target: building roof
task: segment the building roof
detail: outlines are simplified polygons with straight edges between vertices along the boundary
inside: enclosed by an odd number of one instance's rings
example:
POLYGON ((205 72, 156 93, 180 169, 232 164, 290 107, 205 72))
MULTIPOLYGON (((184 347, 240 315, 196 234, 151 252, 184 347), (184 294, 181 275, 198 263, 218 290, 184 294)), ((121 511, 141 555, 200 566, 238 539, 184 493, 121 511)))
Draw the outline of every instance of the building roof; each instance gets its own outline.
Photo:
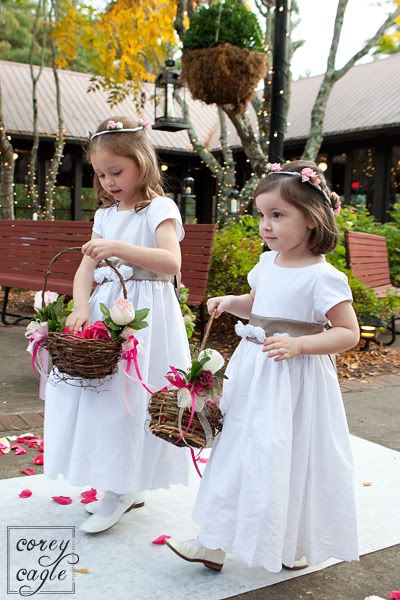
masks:
MULTIPOLYGON (((334 85, 327 107, 324 124, 324 137, 400 126, 400 111, 398 101, 400 94, 400 79, 396 74, 400 72, 400 53, 354 67, 334 85)), ((91 75, 64 70, 59 72, 61 85, 65 136, 66 140, 85 141, 89 130, 94 131, 100 122, 111 115, 136 114, 135 104, 129 98, 111 110, 107 102, 107 93, 103 91, 87 92, 91 75)), ((0 60, 0 77, 2 89, 4 121, 9 135, 31 135, 32 127, 31 85, 29 65, 0 60)), ((309 132, 311 110, 322 79, 320 75, 293 81, 292 86, 286 141, 306 140, 309 132)), ((41 137, 55 137, 57 120, 53 74, 51 68, 44 68, 38 86, 38 98, 39 110, 38 129, 41 137)), ((207 148, 214 150, 219 149, 219 121, 216 107, 194 100, 187 94, 192 122, 199 138, 204 141, 207 148)), ((152 130, 150 134, 152 142, 159 149, 191 152, 192 148, 187 132, 183 131, 175 133, 152 130)), ((154 118, 153 86, 144 83, 147 98, 142 117, 153 123, 154 118)), ((233 147, 242 145, 234 127, 230 124, 228 142, 233 147)), ((255 124, 256 118, 253 109, 249 105, 249 117, 255 124)))

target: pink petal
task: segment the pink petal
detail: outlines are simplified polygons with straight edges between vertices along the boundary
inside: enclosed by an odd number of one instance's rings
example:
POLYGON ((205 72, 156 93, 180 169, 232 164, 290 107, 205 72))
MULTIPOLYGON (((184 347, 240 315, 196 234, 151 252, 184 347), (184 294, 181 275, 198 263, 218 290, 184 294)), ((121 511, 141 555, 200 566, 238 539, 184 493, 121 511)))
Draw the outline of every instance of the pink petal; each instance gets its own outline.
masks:
POLYGON ((80 494, 83 498, 96 496, 97 494, 97 490, 93 488, 92 488, 89 490, 85 491, 80 494))
POLYGON ((23 469, 21 469, 21 472, 27 475, 31 476, 36 474, 36 470, 30 467, 23 469))
POLYGON ((152 543, 154 544, 163 545, 165 544, 167 539, 171 538, 171 536, 167 535, 160 535, 160 536, 153 540, 152 543))
POLYGON ((201 458, 201 456, 198 460, 198 462, 202 463, 206 463, 208 462, 208 458, 201 458))
POLYGON ((81 499, 81 503, 88 504, 94 502, 95 502, 99 499, 96 498, 98 497, 90 496, 81 499))
POLYGON ((22 455, 27 453, 27 450, 18 444, 14 444, 11 446, 11 450, 15 450, 14 454, 17 455, 22 455))
POLYGON ((29 489, 25 489, 21 491, 19 495, 20 498, 27 498, 31 496, 32 496, 32 491, 29 489))
POLYGON ((68 505, 72 503, 72 499, 70 497, 62 496, 55 496, 51 498, 57 503, 63 505, 68 505))
POLYGON ((9 447, 1 443, 0 444, 0 450, 4 450, 8 448, 9 447))
POLYGON ((33 464, 38 465, 43 465, 44 461, 44 455, 42 454, 40 454, 36 456, 33 462, 33 464))
POLYGON ((390 595, 391 600, 400 600, 400 591, 392 591, 391 590, 390 595))

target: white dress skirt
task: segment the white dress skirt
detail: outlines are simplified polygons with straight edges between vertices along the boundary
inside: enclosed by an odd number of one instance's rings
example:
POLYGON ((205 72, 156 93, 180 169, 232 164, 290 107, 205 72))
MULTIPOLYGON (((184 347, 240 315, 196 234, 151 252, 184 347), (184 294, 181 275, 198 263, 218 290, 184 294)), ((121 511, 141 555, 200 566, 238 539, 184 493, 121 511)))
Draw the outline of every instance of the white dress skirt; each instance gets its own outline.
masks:
MULTIPOLYGON (((347 421, 335 370, 329 356, 302 356, 276 363, 262 352, 262 346, 245 338, 255 334, 252 325, 241 325, 236 330, 243 338, 233 355, 227 369, 221 404, 224 420, 223 430, 215 443, 201 483, 192 517, 200 527, 199 541, 209 548, 220 548, 241 558, 250 566, 262 566, 272 572, 280 571, 283 564, 291 566, 295 560, 305 557, 309 564, 317 564, 331 557, 344 560, 358 559, 358 549, 352 459, 347 421)), ((345 276, 325 262, 298 269, 280 267, 275 264, 276 252, 262 254, 260 261, 249 274, 249 282, 255 293, 252 313, 261 316, 324 324, 330 308, 342 301, 351 300, 351 293, 345 276)))
MULTIPOLYGON (((61 381, 53 371, 47 384, 45 408, 45 475, 51 478, 61 475, 73 485, 82 486, 90 485, 100 490, 110 490, 120 494, 134 493, 139 491, 168 487, 172 484, 188 484, 189 455, 186 449, 178 448, 152 435, 148 429, 149 416, 147 409, 150 396, 139 383, 130 381, 123 372, 121 362, 118 372, 95 387, 82 387, 61 381)), ((137 358, 143 380, 156 391, 166 384, 165 375, 171 365, 186 369, 190 362, 190 353, 184 324, 172 283, 163 281, 146 281, 127 280, 126 285, 129 299, 136 309, 149 308, 148 327, 136 333, 143 341, 143 350, 137 358)), ((104 239, 116 239, 150 247, 156 247, 155 230, 164 219, 175 219, 178 239, 183 237, 180 213, 170 198, 156 197, 147 208, 137 213, 133 211, 119 211, 114 207, 97 210, 93 230, 104 239)), ((119 281, 104 281, 96 288, 90 300, 90 323, 104 318, 100 311, 100 302, 110 307, 115 299, 123 297, 119 281)), ((132 377, 138 379, 133 370, 132 377)), ((113 277, 112 271, 107 277, 113 277)))

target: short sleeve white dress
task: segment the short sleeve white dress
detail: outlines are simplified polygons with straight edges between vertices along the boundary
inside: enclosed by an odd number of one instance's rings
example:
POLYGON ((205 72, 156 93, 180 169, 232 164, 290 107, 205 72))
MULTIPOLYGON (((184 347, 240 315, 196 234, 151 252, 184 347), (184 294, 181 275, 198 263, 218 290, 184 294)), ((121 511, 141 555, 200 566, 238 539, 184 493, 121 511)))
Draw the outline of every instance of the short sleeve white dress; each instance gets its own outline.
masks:
MULTIPOLYGON (((110 490, 120 494, 134 493, 139 491, 166 487, 178 483, 187 484, 189 461, 188 452, 151 435, 146 424, 148 420, 147 406, 150 395, 139 384, 131 382, 123 373, 121 367, 116 374, 94 389, 78 387, 59 380, 54 374, 50 375, 46 391, 44 440, 46 449, 45 475, 54 479, 60 474, 73 485, 90 485, 100 490, 110 490)), ((137 333, 143 339, 143 350, 137 358, 144 381, 153 389, 159 389, 166 384, 165 375, 171 364, 184 369, 190 364, 190 353, 184 323, 172 283, 168 281, 126 280, 128 296, 135 308, 149 308, 148 327, 137 333)), ((149 206, 137 213, 132 210, 118 211, 116 206, 97 210, 92 230, 105 239, 115 239, 151 248, 157 247, 155 233, 159 224, 167 219, 174 219, 178 240, 182 240, 184 233, 180 213, 174 202, 166 197, 155 197, 149 206)), ((90 298, 90 322, 103 319, 99 306, 101 302, 110 307, 114 300, 122 296, 121 284, 109 267, 102 267, 95 270, 95 279, 99 284, 90 298)), ((121 267, 119 259, 111 258, 126 279, 133 274, 127 265, 121 267)))
MULTIPOLYGON (((272 572, 279 572, 284 564, 290 566, 305 555, 309 564, 317 564, 331 557, 344 560, 357 560, 358 552, 352 457, 347 422, 336 373, 329 356, 302 356, 276 363, 261 351, 261 345, 245 338, 253 335, 252 325, 241 325, 236 329, 243 337, 232 357, 226 372, 229 378, 224 385, 221 406, 224 417, 223 429, 214 446, 201 483, 193 514, 194 519, 200 527, 199 540, 209 548, 219 548, 237 555, 251 566, 262 566, 272 572)), ((261 316, 323 324, 327 323, 326 313, 338 303, 352 299, 346 276, 325 261, 301 268, 284 268, 275 263, 277 252, 265 252, 247 277, 256 294, 251 313, 261 316)))

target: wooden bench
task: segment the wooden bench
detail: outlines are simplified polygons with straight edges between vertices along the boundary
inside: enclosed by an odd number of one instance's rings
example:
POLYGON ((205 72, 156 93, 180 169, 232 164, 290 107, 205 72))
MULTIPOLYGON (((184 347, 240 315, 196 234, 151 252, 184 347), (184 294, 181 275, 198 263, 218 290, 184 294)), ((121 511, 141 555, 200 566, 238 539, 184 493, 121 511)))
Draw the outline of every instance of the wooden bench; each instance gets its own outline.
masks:
MULTIPOLYGON (((7 308, 10 289, 15 288, 37 291, 42 289, 45 271, 51 258, 63 248, 82 245, 91 238, 92 223, 79 221, 62 221, 0 220, 0 284, 4 291, 1 319, 4 324, 16 324, 25 317, 8 312, 7 308), (6 317, 15 317, 14 321, 10 323, 6 317)), ((184 224, 186 236, 181 244, 182 254, 182 281, 189 290, 189 305, 200 308, 203 315, 206 295, 213 242, 217 225, 209 224, 200 225, 184 224)), ((80 252, 72 252, 67 254, 60 260, 54 263, 48 282, 47 288, 61 294, 72 295, 73 276, 81 259, 80 252)))
MULTIPOLYGON (((364 284, 372 289, 378 298, 384 297, 387 292, 400 293, 400 289, 392 285, 390 277, 389 260, 386 237, 362 232, 346 231, 345 236, 347 264, 353 275, 359 278, 364 284)), ((400 318, 393 315, 387 327, 391 334, 391 338, 385 345, 389 345, 394 342, 396 334, 396 322, 400 318)))

